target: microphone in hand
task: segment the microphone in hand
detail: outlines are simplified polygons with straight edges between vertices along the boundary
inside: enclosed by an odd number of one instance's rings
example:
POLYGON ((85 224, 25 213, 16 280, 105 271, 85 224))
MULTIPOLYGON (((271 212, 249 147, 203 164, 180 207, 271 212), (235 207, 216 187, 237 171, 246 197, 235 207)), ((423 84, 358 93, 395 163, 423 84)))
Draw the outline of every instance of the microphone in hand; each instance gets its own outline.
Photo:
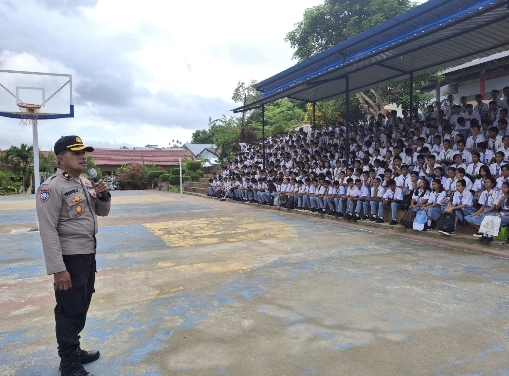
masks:
MULTIPOLYGON (((98 175, 95 169, 93 168, 91 169, 89 169, 88 172, 89 176, 93 179, 93 181, 97 183, 100 180, 98 175)), ((107 201, 109 200, 108 193, 106 192, 101 192, 101 198, 103 201, 107 201)))

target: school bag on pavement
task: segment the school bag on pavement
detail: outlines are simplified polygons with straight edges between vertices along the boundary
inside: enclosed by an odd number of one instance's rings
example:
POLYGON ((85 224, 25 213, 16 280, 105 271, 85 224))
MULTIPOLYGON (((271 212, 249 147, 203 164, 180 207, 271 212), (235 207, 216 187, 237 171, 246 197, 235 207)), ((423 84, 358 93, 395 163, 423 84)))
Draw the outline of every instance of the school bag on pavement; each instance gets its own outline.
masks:
POLYGON ((285 206, 285 207, 289 209, 293 209, 294 203, 294 197, 292 196, 288 196, 285 206))
POLYGON ((423 231, 426 223, 427 223, 428 217, 426 212, 422 210, 420 210, 416 215, 413 222, 413 230, 418 231, 423 231))
POLYGON ((407 210, 404 215, 404 216, 401 221, 401 225, 406 228, 413 228, 413 224, 416 214, 414 210, 407 210))
POLYGON ((453 213, 444 213, 440 218, 438 224, 438 230, 441 231, 448 232, 452 232, 454 231, 455 223, 455 217, 453 213))

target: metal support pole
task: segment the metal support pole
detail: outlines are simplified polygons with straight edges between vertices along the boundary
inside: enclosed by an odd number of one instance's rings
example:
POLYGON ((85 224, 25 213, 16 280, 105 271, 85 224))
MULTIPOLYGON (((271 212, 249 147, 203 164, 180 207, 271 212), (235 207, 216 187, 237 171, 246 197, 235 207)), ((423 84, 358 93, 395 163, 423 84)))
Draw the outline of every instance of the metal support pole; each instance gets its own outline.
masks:
POLYGON ((349 158, 350 148, 349 141, 350 125, 349 120, 350 122, 350 94, 349 81, 349 77, 350 76, 346 75, 345 80, 345 134, 345 150, 346 166, 348 169, 349 165, 349 158))
POLYGON ((314 102, 312 103, 313 107, 313 126, 316 126, 316 102, 314 102))
POLYGON ((263 160, 262 161, 262 166, 264 172, 265 170, 266 165, 265 146, 265 107, 266 106, 262 105, 262 142, 263 152, 262 156, 263 160))
POLYGON ((483 96, 483 99, 485 99, 485 91, 486 77, 484 69, 480 74, 480 89, 479 93, 483 96))
MULTIPOLYGON (((39 158, 38 135, 38 128, 37 119, 32 119, 33 135, 33 144, 34 162, 33 160, 34 166, 34 192, 37 196, 37 192, 40 185, 40 171, 39 158)), ((39 228, 38 218, 36 212, 36 230, 40 229, 39 228)))
POLYGON ((436 84, 435 94, 436 98, 436 102, 440 102, 441 94, 441 85, 438 81, 436 84))
POLYGON ((179 157, 179 161, 180 175, 180 191, 181 197, 183 194, 183 184, 182 167, 182 157, 179 157))
POLYGON ((410 116, 412 116, 412 109, 414 106, 414 73, 412 72, 410 72, 410 80, 409 84, 410 90, 410 109, 409 107, 410 116))

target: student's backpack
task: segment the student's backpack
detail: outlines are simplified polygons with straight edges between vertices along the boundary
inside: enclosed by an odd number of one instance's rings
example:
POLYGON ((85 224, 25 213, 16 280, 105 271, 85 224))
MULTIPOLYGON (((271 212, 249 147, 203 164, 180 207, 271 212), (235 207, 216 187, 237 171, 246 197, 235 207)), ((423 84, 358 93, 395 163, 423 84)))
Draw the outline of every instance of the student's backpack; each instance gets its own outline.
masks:
POLYGON ((454 231, 455 223, 455 217, 453 213, 444 213, 440 218, 438 224, 438 229, 439 231, 450 232, 454 231))
POLYGON ((428 217, 426 212, 422 210, 420 210, 416 215, 413 222, 413 230, 418 231, 423 231, 426 223, 427 223, 428 217))
POLYGON ((405 195, 403 199, 400 203, 400 210, 408 210, 411 203, 412 198, 412 194, 407 194, 409 195, 405 195))
POLYGON ((405 214, 401 221, 401 225, 406 228, 412 228, 413 226, 414 219, 416 215, 415 211, 413 210, 407 210, 405 213, 405 214))
POLYGON ((293 209, 294 203, 294 196, 288 196, 287 200, 286 201, 285 207, 289 209, 293 209))

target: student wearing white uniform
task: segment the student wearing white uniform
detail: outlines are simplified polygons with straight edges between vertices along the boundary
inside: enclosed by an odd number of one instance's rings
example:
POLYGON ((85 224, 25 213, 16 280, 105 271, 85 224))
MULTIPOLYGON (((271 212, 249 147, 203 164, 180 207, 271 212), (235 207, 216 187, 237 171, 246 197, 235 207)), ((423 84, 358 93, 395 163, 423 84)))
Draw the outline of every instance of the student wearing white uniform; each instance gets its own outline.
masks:
POLYGON ((433 179, 431 187, 432 191, 429 195, 428 200, 425 205, 421 208, 426 212, 428 216, 428 220, 426 225, 423 231, 431 230, 431 224, 433 219, 436 223, 440 217, 442 213, 442 206, 447 194, 440 180, 438 179, 433 179))
POLYGON ((509 164, 505 164, 502 166, 501 173, 502 175, 498 178, 497 179, 497 189, 500 190, 502 189, 502 184, 505 182, 509 182, 509 164))
POLYGON ((404 195, 410 189, 411 185, 411 176, 409 172, 409 167, 406 165, 402 165, 401 170, 402 173, 395 179, 396 183, 396 186, 402 189, 404 195))
MULTIPOLYGON (((500 227, 503 227, 509 225, 509 182, 504 182, 502 186, 501 193, 498 199, 498 203, 497 203, 495 211, 490 212, 497 214, 493 214, 497 216, 501 219, 500 227), (498 213, 495 212, 498 211, 498 213)), ((478 239, 483 243, 488 244, 493 241, 493 237, 483 234, 482 238, 478 239)))
POLYGON ((311 185, 309 189, 309 193, 310 207, 312 212, 316 212, 318 209, 318 200, 319 190, 320 188, 317 179, 313 179, 311 185))
MULTIPOLYGON (((492 177, 486 177, 484 184, 486 188, 481 194, 479 200, 480 208, 476 211, 470 215, 465 216, 465 221, 469 223, 478 228, 481 224, 483 218, 487 215, 492 215, 496 214, 496 205, 500 196, 500 192, 496 188, 496 180, 492 177)), ((479 233, 473 236, 481 237, 483 234, 479 233)))
POLYGON ((411 202, 409 209, 411 209, 417 212, 421 210, 422 206, 426 204, 429 198, 430 190, 429 183, 427 179, 423 179, 419 181, 419 188, 413 192, 411 202))
POLYGON ((347 213, 344 217, 344 219, 356 221, 360 219, 360 212, 364 202, 369 195, 369 192, 367 188, 362 186, 362 182, 360 179, 356 179, 355 182, 349 180, 348 178, 348 186, 346 195, 348 196, 347 203, 347 213), (353 213, 355 209, 355 214, 353 213))
POLYGON ((453 213, 455 216, 455 227, 451 232, 439 231, 446 235, 455 235, 455 229, 460 221, 463 223, 465 217, 475 212, 475 208, 473 206, 473 197, 470 191, 466 189, 466 184, 465 180, 461 179, 456 184, 456 191, 453 196, 452 204, 446 208, 446 213, 453 213))
POLYGON ((377 219, 377 213, 379 206, 383 199, 383 196, 385 192, 385 188, 381 186, 381 178, 377 177, 373 179, 373 186, 371 189, 369 201, 369 205, 371 209, 371 216, 370 221, 375 222, 377 219))
POLYGON ((400 208, 400 204, 403 199, 403 193, 401 189, 396 186, 396 182, 392 179, 388 179, 387 184, 388 188, 383 196, 383 200, 379 203, 378 218, 376 221, 378 223, 384 223, 383 216, 383 212, 384 208, 391 210, 392 218, 390 225, 396 225, 397 212, 400 208))

